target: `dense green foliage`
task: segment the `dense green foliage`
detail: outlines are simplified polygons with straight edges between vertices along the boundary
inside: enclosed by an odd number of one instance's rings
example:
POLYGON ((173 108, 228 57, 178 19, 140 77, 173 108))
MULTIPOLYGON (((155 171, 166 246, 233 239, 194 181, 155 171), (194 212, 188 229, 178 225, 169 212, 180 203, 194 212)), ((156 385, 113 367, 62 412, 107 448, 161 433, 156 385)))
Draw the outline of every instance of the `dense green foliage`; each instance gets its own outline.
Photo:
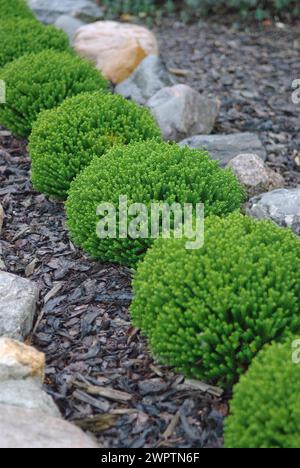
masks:
POLYGON ((66 98, 87 91, 93 91, 107 88, 107 83, 97 70, 87 61, 68 52, 59 52, 51 50, 45 50, 37 54, 28 54, 9 63, 0 70, 0 79, 6 82, 6 104, 0 107, 0 124, 12 131, 18 136, 28 136, 39 113, 45 109, 50 109, 58 105, 66 98))
POLYGON ((231 9, 240 13, 242 17, 248 18, 252 16, 259 20, 262 20, 277 15, 288 16, 296 18, 300 18, 300 7, 299 0, 227 0, 229 1, 221 0, 186 0, 186 3, 190 5, 191 8, 201 8, 205 13, 212 12, 217 13, 223 10, 231 9))
POLYGON ((300 7, 299 0, 147 0, 107 0, 102 2, 106 7, 106 14, 111 17, 122 14, 132 14, 138 16, 150 15, 154 16, 161 15, 167 12, 180 12, 184 20, 188 20, 202 15, 215 14, 238 13, 245 18, 254 18, 261 20, 277 15, 298 18, 300 17, 300 7))
POLYGON ((32 181, 34 186, 38 191, 61 198, 65 198, 69 189, 71 182, 80 171, 89 164, 94 156, 100 157, 115 144, 127 144, 133 141, 139 141, 151 138, 160 138, 160 131, 149 110, 125 99, 121 96, 97 92, 82 94, 64 101, 58 108, 41 113, 33 129, 30 139, 30 152, 32 160, 32 181))
POLYGON ((129 14, 137 16, 143 14, 154 14, 157 6, 155 0, 103 0, 101 3, 105 9, 105 13, 106 17, 114 17, 121 14, 129 14))
POLYGON ((225 387, 231 387, 247 369, 252 360, 263 346, 275 339, 280 341, 288 332, 300 332, 299 302, 300 298, 300 241, 291 231, 282 229, 270 222, 260 222, 238 214, 233 214, 223 219, 213 217, 206 219, 204 247, 198 250, 186 250, 184 240, 158 240, 146 255, 144 262, 140 264, 134 282, 135 297, 131 310, 134 322, 148 337, 153 353, 165 363, 173 366, 188 376, 225 387))
POLYGON ((26 0, 0 0, 0 18, 2 19, 17 18, 26 18, 33 19, 34 15, 30 8, 28 6, 26 0))
POLYGON ((0 42, 1 46, 0 51, 0 67, 3 67, 7 63, 29 52, 36 53, 43 51, 45 49, 51 49, 63 51, 68 49, 69 45, 68 38, 64 32, 59 30, 53 26, 46 26, 33 19, 25 19, 18 18, 14 19, 6 19, 0 21, 0 42))
POLYGON ((234 397, 231 403, 231 414, 226 422, 225 431, 225 443, 227 448, 300 448, 300 401, 299 397, 300 365, 293 362, 292 357, 294 351, 292 345, 292 337, 283 344, 276 343, 261 351, 252 364, 248 372, 234 388, 234 397))
MULTIPOLYGON (((96 229, 99 218, 96 214, 96 210, 99 204, 103 202, 111 203, 116 209, 119 215, 119 196, 128 196, 128 204, 139 203, 145 204, 149 209, 152 202, 180 203, 181 207, 185 203, 190 203, 194 206, 200 202, 205 203, 206 214, 214 214, 225 215, 234 210, 239 208, 244 198, 244 191, 231 171, 221 169, 216 161, 212 161, 206 152, 148 140, 150 141, 135 143, 128 146, 116 146, 101 158, 96 158, 72 183, 67 204, 68 224, 72 238, 76 244, 98 259, 133 265, 144 256, 146 251, 153 241, 149 236, 150 226, 145 238, 133 238, 129 236, 125 238, 120 238, 118 229, 116 238, 101 239, 97 236, 96 229)), ((129 216, 128 223, 133 219, 129 216)), ((150 216, 148 211, 147 220, 150 216)))

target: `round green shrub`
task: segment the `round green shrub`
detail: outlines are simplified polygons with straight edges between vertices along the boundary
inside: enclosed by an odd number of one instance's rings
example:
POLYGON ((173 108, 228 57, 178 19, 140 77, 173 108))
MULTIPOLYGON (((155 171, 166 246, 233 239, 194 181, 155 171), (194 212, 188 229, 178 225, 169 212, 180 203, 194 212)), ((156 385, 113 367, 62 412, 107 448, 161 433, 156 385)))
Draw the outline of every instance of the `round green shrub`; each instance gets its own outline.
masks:
POLYGON ((45 109, 50 109, 57 106, 66 98, 86 91, 93 91, 107 88, 107 83, 98 71, 87 61, 68 52, 61 52, 50 50, 45 50, 37 54, 27 54, 7 64, 0 71, 0 79, 6 83, 6 104, 0 106, 0 124, 12 131, 18 136, 26 137, 30 134, 32 126, 40 112, 45 109))
POLYGON ((160 138, 160 131, 148 109, 139 106, 132 102, 126 100, 121 96, 98 92, 82 94, 64 101, 58 108, 41 113, 33 129, 30 139, 30 152, 32 160, 32 179, 33 185, 38 191, 61 198, 66 198, 71 182, 78 173, 89 164, 94 156, 100 157, 115 144, 127 144, 133 141, 140 141, 155 137, 160 138))
MULTIPOLYGON (((92 163, 72 182, 66 207, 68 218, 68 224, 72 238, 76 244, 98 259, 116 262, 127 265, 133 265, 143 257, 148 248, 153 242, 153 238, 135 238, 131 237, 121 238, 118 229, 116 238, 101 239, 97 236, 96 227, 100 219, 96 214, 97 207, 103 202, 113 204, 119 216, 119 196, 128 196, 128 206, 137 203, 143 203, 148 209, 153 202, 179 203, 182 207, 183 203, 190 203, 194 206, 200 202, 205 203, 206 213, 225 215, 240 207, 244 197, 244 191, 231 171, 227 170, 221 170, 217 162, 211 160, 207 152, 190 149, 150 140, 145 142, 133 143, 127 146, 117 146, 113 148, 101 158, 93 159, 92 163)), ((133 218, 129 217, 127 221, 131 222, 133 218)), ((150 210, 148 210, 148 220, 150 217, 150 210)), ((150 232, 150 222, 148 232, 150 232)))
POLYGON ((34 15, 32 11, 27 4, 26 0, 0 0, 0 18, 4 19, 17 18, 24 18, 35 19, 34 15))
POLYGON ((15 18, 17 19, 6 19, 0 21, 0 67, 3 67, 5 64, 30 52, 35 53, 41 52, 45 49, 51 49, 63 51, 69 49, 69 43, 68 38, 64 32, 59 30, 53 26, 46 26, 33 19, 15 18))
POLYGON ((231 414, 227 420, 225 427, 225 443, 227 448, 300 448, 300 401, 299 396, 300 366, 292 361, 293 354, 292 339, 288 339, 284 344, 275 343, 260 352, 251 365, 248 372, 235 387, 233 399, 231 403, 231 414))
POLYGON ((226 218, 208 217, 205 222, 205 245, 199 250, 186 250, 184 240, 158 240, 146 255, 144 262, 140 264, 134 282, 135 299, 130 310, 135 324, 148 337, 152 351, 162 362, 175 367, 186 375, 225 388, 230 388, 246 370, 257 353, 266 343, 283 339, 288 331, 295 332, 300 331, 299 303, 300 299, 300 240, 289 230, 284 230, 269 222, 262 222, 234 213, 226 218))

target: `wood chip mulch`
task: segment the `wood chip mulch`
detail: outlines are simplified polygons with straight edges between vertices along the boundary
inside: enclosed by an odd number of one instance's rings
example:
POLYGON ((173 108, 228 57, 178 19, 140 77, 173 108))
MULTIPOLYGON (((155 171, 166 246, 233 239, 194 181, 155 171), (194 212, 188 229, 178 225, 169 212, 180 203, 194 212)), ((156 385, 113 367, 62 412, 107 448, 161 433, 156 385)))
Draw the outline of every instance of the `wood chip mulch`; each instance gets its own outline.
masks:
POLYGON ((132 298, 131 283, 131 271, 124 267, 92 261, 70 243, 65 225, 64 204, 49 200, 44 196, 34 192, 29 181, 30 162, 26 149, 26 144, 15 139, 7 132, 0 130, 0 200, 6 214, 0 246, 0 258, 8 271, 36 282, 40 290, 37 322, 28 342, 46 354, 47 362, 45 388, 55 400, 65 418, 94 434, 102 447, 112 448, 199 447, 222 447, 223 420, 228 411, 227 400, 221 398, 218 389, 210 388, 198 382, 184 382, 183 377, 169 369, 157 365, 150 356, 145 341, 131 324, 128 312, 128 307, 132 298))

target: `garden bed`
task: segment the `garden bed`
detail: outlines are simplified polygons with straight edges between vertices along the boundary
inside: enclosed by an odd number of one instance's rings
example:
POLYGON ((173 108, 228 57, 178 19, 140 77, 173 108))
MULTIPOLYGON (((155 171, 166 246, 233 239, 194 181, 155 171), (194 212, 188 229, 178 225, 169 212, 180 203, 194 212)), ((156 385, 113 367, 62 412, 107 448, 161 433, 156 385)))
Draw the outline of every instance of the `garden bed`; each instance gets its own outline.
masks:
POLYGON ((188 84, 198 91, 210 94, 221 99, 221 110, 214 133, 253 132, 258 134, 267 149, 269 165, 283 174, 288 186, 300 184, 300 106, 292 103, 292 81, 300 78, 300 55, 299 26, 285 25, 251 28, 245 31, 240 31, 219 22, 202 21, 198 24, 187 25, 167 19, 155 31, 160 43, 161 55, 171 71, 177 70, 179 81, 188 84))
MULTIPOLYGON (((6 213, 2 244, 2 258, 8 271, 35 281, 40 289, 39 314, 33 331, 28 341, 47 355, 46 389, 54 398, 65 418, 96 434, 99 444, 105 447, 223 447, 222 433, 223 419, 228 413, 227 394, 222 398, 217 389, 207 388, 200 383, 184 383, 183 377, 167 368, 157 365, 149 354, 146 343, 131 325, 128 308, 132 298, 131 285, 131 271, 124 267, 92 261, 70 242, 65 225, 65 214, 63 204, 49 199, 33 191, 29 178, 30 162, 24 141, 16 140, 8 132, 0 131, 0 201, 6 213)), ((266 146, 269 165, 282 173, 288 186, 295 186, 300 183, 300 156, 299 152, 300 108, 291 102, 291 82, 300 76, 299 52, 300 44, 296 28, 277 28, 252 32, 238 32, 220 24, 203 22, 198 25, 186 26, 166 19, 156 31, 164 60, 180 81, 190 84, 197 90, 221 98, 222 104, 215 133, 231 133, 241 131, 250 131, 258 134, 266 146)))
POLYGON ((24 142, 15 139, 4 132, 0 138, 0 197, 6 213, 6 218, 2 257, 9 272, 28 277, 36 282, 40 290, 39 315, 33 332, 28 341, 47 355, 46 389, 54 398, 64 417, 95 433, 101 445, 105 447, 222 447, 222 419, 227 413, 227 402, 215 396, 216 390, 201 391, 201 384, 182 386, 183 378, 170 370, 157 365, 150 356, 145 342, 131 325, 127 309, 131 300, 131 272, 128 268, 91 261, 70 243, 65 226, 65 215, 62 204, 48 199, 32 190, 29 178, 30 163, 24 142))

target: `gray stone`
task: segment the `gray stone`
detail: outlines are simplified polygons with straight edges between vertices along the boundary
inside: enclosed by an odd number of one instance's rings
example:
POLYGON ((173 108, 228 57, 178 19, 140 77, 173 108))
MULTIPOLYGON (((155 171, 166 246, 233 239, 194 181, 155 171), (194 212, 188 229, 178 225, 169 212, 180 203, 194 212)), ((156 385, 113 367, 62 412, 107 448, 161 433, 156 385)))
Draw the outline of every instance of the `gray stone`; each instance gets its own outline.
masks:
POLYGON ((293 189, 280 189, 265 193, 258 197, 251 199, 245 213, 251 216, 260 219, 269 219, 281 226, 286 227, 290 227, 296 234, 300 235, 300 187, 293 189))
POLYGON ((219 160, 221 165, 224 167, 234 158, 240 154, 245 153, 252 153, 258 155, 264 162, 266 159, 266 151, 262 143, 256 134, 245 132, 247 133, 239 133, 227 135, 199 135, 188 138, 181 142, 180 141, 180 146, 187 146, 198 149, 203 148, 207 150, 211 155, 212 159, 219 160))
POLYGON ((55 418, 35 410, 21 408, 14 406, 0 405, 0 448, 61 448, 94 449, 98 448, 96 443, 75 426, 59 418, 55 418))
POLYGON ((28 0, 28 3, 38 19, 45 24, 54 24, 59 16, 66 14, 87 22, 95 21, 103 17, 103 10, 97 6, 95 0, 28 0))
POLYGON ((157 92, 147 103, 147 104, 158 123, 166 140, 170 140, 179 141, 186 137, 196 133, 210 133, 213 129, 219 111, 220 105, 219 101, 206 98, 187 85, 180 84, 170 87, 166 87, 157 92))
POLYGON ((115 93, 123 95, 126 99, 130 99, 142 105, 146 104, 151 97, 160 90, 165 87, 174 85, 176 81, 168 72, 159 57, 155 55, 150 55, 145 58, 131 76, 126 80, 115 87, 115 93))
POLYGON ((0 405, 5 404, 5 405, 16 406, 36 410, 54 417, 60 417, 60 413, 58 409, 50 396, 42 389, 40 384, 35 379, 28 379, 24 380, 5 380, 0 382, 0 405))
POLYGON ((62 15, 57 18, 55 25, 56 27, 63 30, 68 36, 71 44, 72 44, 76 33, 78 29, 82 26, 86 24, 85 22, 79 19, 69 15, 62 15))
POLYGON ((285 182, 282 176, 269 168, 258 155, 252 154, 240 154, 234 158, 229 162, 227 167, 231 168, 234 172, 242 185, 244 185, 249 196, 254 196, 273 189, 284 187, 285 182))
POLYGON ((36 309, 36 305, 39 293, 35 284, 28 280, 5 272, 0 271, 0 336, 7 336, 14 339, 22 341, 31 331, 36 309))
POLYGON ((0 203, 0 237, 2 233, 3 222, 4 218, 4 211, 2 206, 0 203))

